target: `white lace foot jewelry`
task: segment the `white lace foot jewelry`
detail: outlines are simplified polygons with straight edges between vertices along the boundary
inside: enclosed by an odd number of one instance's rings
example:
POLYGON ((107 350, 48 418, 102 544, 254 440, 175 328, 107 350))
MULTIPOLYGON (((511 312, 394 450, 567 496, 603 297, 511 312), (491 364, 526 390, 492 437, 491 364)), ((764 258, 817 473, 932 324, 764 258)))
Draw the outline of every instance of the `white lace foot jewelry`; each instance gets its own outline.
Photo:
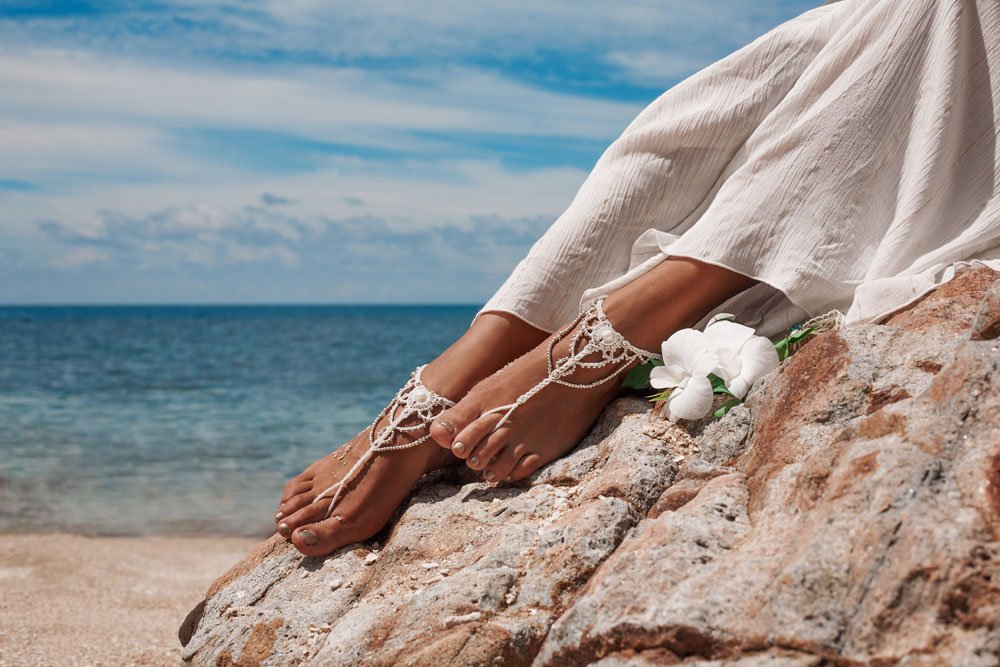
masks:
MULTIPOLYGON (((369 448, 355 463, 342 479, 325 490, 314 499, 313 503, 330 498, 326 514, 328 518, 341 498, 348 484, 360 473, 362 469, 377 453, 402 450, 415 447, 431 439, 428 432, 400 445, 395 443, 400 436, 413 436, 423 429, 428 429, 431 422, 444 410, 453 406, 453 402, 429 389, 421 380, 421 373, 426 366, 420 366, 412 374, 408 381, 375 419, 368 431, 369 448), (389 421, 376 436, 376 427, 385 418, 389 421)), ((351 448, 347 444, 345 452, 351 448)))
POLYGON ((839 310, 835 309, 814 317, 802 324, 802 328, 816 327, 816 333, 824 331, 842 329, 845 324, 845 314, 839 310))
POLYGON ((505 413, 493 429, 494 432, 503 426, 517 408, 550 384, 556 384, 571 388, 584 389, 596 387, 613 379, 628 367, 631 362, 638 360, 640 364, 655 359, 661 359, 661 355, 636 347, 612 326, 603 310, 603 297, 580 314, 577 319, 550 339, 547 348, 547 377, 523 394, 513 403, 492 409, 482 414, 505 413), (609 375, 590 383, 573 383, 564 378, 579 369, 597 369, 617 364, 621 365, 609 375), (568 356, 556 362, 554 358, 554 346, 567 337, 579 324, 581 328, 570 338, 568 356), (590 361, 584 359, 599 354, 597 359, 590 361))

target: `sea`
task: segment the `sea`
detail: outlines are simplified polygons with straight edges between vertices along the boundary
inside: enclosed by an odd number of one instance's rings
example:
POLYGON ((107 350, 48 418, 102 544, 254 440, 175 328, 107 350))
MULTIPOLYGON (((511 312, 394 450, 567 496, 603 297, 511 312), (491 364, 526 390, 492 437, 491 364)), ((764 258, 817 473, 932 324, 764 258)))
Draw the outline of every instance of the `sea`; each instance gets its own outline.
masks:
POLYGON ((285 481, 365 428, 416 367, 440 353, 469 326, 478 306, 334 306, 146 306, 0 307, 0 532, 36 533, 71 532, 92 535, 265 535, 273 531, 273 514, 285 481))

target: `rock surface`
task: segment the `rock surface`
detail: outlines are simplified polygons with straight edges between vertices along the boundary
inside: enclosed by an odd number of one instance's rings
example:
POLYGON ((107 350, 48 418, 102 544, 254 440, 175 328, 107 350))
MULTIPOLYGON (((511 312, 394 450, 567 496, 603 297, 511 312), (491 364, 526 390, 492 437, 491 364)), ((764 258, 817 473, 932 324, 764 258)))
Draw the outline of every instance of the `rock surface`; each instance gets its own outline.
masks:
POLYGON ((997 665, 1000 661, 1000 279, 990 269, 970 269, 885 322, 818 334, 751 390, 746 402, 716 422, 675 425, 650 419, 647 403, 631 398, 612 403, 589 437, 568 456, 540 471, 520 488, 491 488, 453 471, 425 481, 382 541, 347 547, 327 559, 304 559, 280 538, 272 538, 215 583, 181 629, 185 658, 194 664, 231 665, 664 665, 997 665))

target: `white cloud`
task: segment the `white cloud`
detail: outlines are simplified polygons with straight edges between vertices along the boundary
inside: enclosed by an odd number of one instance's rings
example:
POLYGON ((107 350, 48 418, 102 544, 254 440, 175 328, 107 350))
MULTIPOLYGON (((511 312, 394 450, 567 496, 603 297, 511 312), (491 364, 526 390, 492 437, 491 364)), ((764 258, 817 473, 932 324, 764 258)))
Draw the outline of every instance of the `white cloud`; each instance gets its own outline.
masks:
POLYGON ((630 50, 628 51, 613 51, 607 55, 608 61, 620 67, 628 76, 631 80, 651 85, 661 83, 666 80, 676 80, 681 79, 698 70, 703 63, 703 59, 694 54, 683 52, 672 52, 661 50, 650 50, 646 51, 630 50))
POLYGON ((0 177, 41 184, 39 193, 5 193, 0 233, 26 235, 36 219, 55 219, 85 226, 84 216, 110 206, 136 214, 193 201, 232 206, 280 187, 280 194, 332 214, 365 200, 368 212, 391 217, 403 210, 434 216, 501 213, 524 214, 541 199, 547 206, 529 212, 535 214, 553 210, 552 201, 565 198, 568 185, 583 178, 579 169, 544 170, 524 178, 490 160, 424 159, 365 159, 340 156, 316 157, 311 171, 282 176, 261 174, 234 161, 224 162, 177 144, 171 132, 184 129, 215 128, 264 130, 307 139, 434 154, 440 143, 413 134, 426 129, 444 134, 461 131, 519 135, 596 137, 611 142, 640 106, 596 101, 538 90, 485 73, 455 68, 448 80, 435 83, 426 71, 406 85, 384 82, 356 71, 305 70, 265 76, 228 71, 184 71, 83 53, 39 51, 29 56, 0 53, 0 146, 0 177))
POLYGON ((53 259, 49 262, 49 266, 58 269, 72 269, 91 264, 105 261, 108 257, 108 253, 101 249, 90 247, 81 247, 73 250, 67 254, 53 259))
MULTIPOLYGON (((502 162, 504 143, 542 141, 555 152, 570 144, 608 144, 659 89, 758 35, 813 2, 638 0, 616 4, 592 0, 538 2, 487 0, 479 2, 377 0, 351 4, 303 0, 170 0, 166 6, 117 5, 112 11, 29 18, 0 17, 0 245, 0 268, 10 276, 47 267, 62 276, 89 274, 94 291, 84 298, 101 300, 107 271, 121 271, 114 298, 123 299, 132 280, 147 285, 147 298, 234 298, 265 291, 257 270, 288 271, 268 289, 285 289, 305 300, 420 297, 462 287, 462 298, 485 298, 542 229, 566 207, 587 173, 582 167, 516 168, 502 162), (356 157, 320 150, 292 171, 215 157, 203 136, 216 130, 237 130, 362 148, 356 157), (182 267, 217 273, 189 280, 182 267), (340 275, 336 286, 318 285, 317 276, 340 275), (3 188, 3 179, 31 186, 3 188), (198 292, 215 279, 216 292, 198 292), (403 285, 397 272, 412 266, 403 285)), ((50 298, 50 292, 8 282, 0 298, 50 298)), ((55 300, 74 300, 75 282, 51 283, 55 300)))
MULTIPOLYGON (((693 67, 703 66, 753 38, 785 18, 820 4, 822 0, 761 0, 751 3, 740 0, 639 0, 613 4, 602 0, 480 0, 476 2, 432 0, 416 3, 405 0, 373 0, 363 3, 331 3, 325 0, 260 0, 236 3, 226 3, 177 0, 172 5, 189 20, 208 19, 233 27, 211 47, 239 51, 244 45, 238 35, 251 34, 254 40, 290 52, 308 52, 349 61, 364 58, 399 58, 423 60, 450 60, 469 54, 489 54, 502 63, 543 53, 565 53, 567 58, 585 54, 600 63, 606 53, 621 53, 631 56, 656 51, 663 54, 691 53, 693 67)), ((649 83, 642 77, 636 83, 649 83)))
MULTIPOLYGON (((233 225, 239 221, 224 217, 251 205, 295 218, 305 225, 322 217, 335 218, 375 217, 413 232, 444 224, 467 226, 472 219, 489 217, 553 219, 566 208, 587 173, 574 167, 515 171, 494 161, 416 161, 390 163, 344 158, 331 160, 324 169, 315 172, 272 177, 257 175, 195 172, 196 179, 179 172, 170 181, 147 183, 94 183, 85 188, 26 194, 5 198, 0 220, 0 234, 19 239, 21 246, 34 246, 33 256, 48 256, 60 251, 47 236, 40 235, 37 220, 57 221, 63 228, 87 239, 105 234, 106 219, 99 211, 113 210, 132 218, 142 218, 168 210, 184 210, 183 220, 203 226, 219 225, 217 215, 233 225), (268 208, 257 203, 265 191, 291 201, 281 206, 268 208)), ((281 226, 279 215, 271 221, 258 215, 257 224, 273 224, 275 233, 289 239, 303 230, 281 226)), ((176 227, 180 221, 170 216, 158 224, 176 227)), ((159 153, 151 148, 150 159, 157 160, 159 153)))
MULTIPOLYGON (((370 216, 304 218, 263 207, 254 202, 227 212, 203 205, 169 208, 135 218, 113 210, 98 213, 99 223, 82 235, 71 227, 50 220, 39 227, 56 246, 70 249, 47 263, 47 269, 73 270, 73 277, 86 277, 85 285, 107 284, 107 289, 119 289, 120 280, 112 277, 125 276, 136 285, 136 292, 125 300, 149 300, 163 284, 188 284, 194 276, 231 284, 235 274, 271 284, 257 295, 231 292, 230 297, 246 301, 274 300, 277 286, 278 301, 283 299, 351 301, 415 299, 425 301, 484 300, 549 223, 546 217, 475 216, 414 229, 408 219, 386 220, 370 216), (310 285, 294 280, 293 275, 309 276, 315 282, 310 285), (160 286, 150 287, 150 276, 158 276, 160 286)), ((36 286, 0 283, 0 298, 50 300, 36 295, 36 286)), ((213 300, 209 291, 189 294, 188 301, 213 300)), ((109 299, 107 290, 92 300, 109 299)))
POLYGON ((242 264, 264 262, 274 260, 279 261, 286 265, 294 267, 299 265, 300 261, 298 254, 283 246, 277 246, 265 248, 253 248, 230 243, 226 249, 228 261, 242 264))
POLYGON ((393 81, 377 73, 348 68, 270 67, 255 71, 230 71, 220 68, 181 69, 82 52, 39 50, 26 53, 0 53, 0 77, 5 93, 0 100, 0 111, 5 117, 36 122, 39 117, 61 122, 71 118, 80 127, 90 118, 95 128, 143 123, 161 128, 244 128, 281 132, 316 140, 394 149, 432 147, 434 143, 398 134, 418 131, 483 132, 502 134, 584 137, 606 136, 618 129, 637 111, 637 105, 589 99, 542 90, 493 74, 455 66, 441 69, 410 71, 406 82, 393 81))
MULTIPOLYGON (((39 178, 51 178, 57 181, 72 177, 74 172, 92 177, 119 177, 141 173, 162 174, 169 165, 153 165, 145 152, 162 140, 162 133, 154 127, 105 123, 84 124, 62 119, 45 122, 37 120, 41 109, 25 109, 16 114, 5 108, 1 113, 7 118, 0 121, 0 144, 3 148, 0 164, 0 176, 29 180, 39 178), (22 120, 11 120, 18 115, 22 120)), ((74 111, 66 110, 66 117, 74 116, 74 111)), ((0 109, 5 103, 0 101, 0 109)))

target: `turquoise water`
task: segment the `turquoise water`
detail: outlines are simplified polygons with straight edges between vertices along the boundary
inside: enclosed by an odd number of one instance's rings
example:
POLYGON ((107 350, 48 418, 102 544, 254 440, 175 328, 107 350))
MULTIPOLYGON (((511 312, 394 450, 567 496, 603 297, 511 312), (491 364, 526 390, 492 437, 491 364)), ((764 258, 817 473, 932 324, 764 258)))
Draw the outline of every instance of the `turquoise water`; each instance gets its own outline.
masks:
POLYGON ((271 515, 285 480, 365 427, 419 364, 431 359, 467 328, 477 309, 473 306, 288 306, 206 307, 0 307, 0 531, 76 531, 94 534, 265 534, 272 529, 271 515))

